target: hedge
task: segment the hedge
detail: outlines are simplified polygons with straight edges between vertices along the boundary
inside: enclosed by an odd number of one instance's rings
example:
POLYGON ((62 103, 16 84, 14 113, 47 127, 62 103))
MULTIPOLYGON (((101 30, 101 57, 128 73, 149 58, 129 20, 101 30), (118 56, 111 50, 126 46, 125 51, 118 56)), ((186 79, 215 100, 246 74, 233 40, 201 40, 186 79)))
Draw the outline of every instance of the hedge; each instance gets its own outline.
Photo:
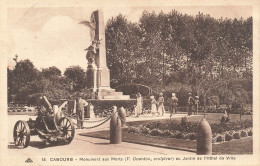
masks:
MULTIPOLYGON (((102 100, 94 99, 90 99, 86 101, 94 106, 94 111, 96 115, 103 114, 104 111, 112 110, 113 106, 117 106, 117 108, 124 107, 128 111, 132 111, 134 109, 134 105, 136 105, 136 99, 122 100, 102 100)), ((151 101, 147 99, 144 99, 143 102, 143 108, 145 108, 149 106, 151 101)))

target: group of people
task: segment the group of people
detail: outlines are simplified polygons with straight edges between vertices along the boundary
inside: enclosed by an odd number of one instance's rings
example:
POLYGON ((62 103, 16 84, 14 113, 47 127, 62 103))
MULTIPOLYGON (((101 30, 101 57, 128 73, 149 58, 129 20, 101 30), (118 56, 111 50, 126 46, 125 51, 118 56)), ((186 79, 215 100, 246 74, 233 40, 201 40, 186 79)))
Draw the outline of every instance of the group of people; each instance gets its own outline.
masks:
MULTIPOLYGON (((163 95, 163 93, 161 93, 160 92, 159 97, 157 102, 155 98, 152 94, 152 96, 150 96, 151 102, 151 113, 153 117, 156 116, 163 116, 165 112, 164 102, 165 102, 163 95)), ((172 93, 172 97, 171 97, 169 102, 170 104, 170 118, 172 117, 173 113, 177 113, 178 99, 175 94, 176 93, 172 93)), ((142 109, 143 103, 143 101, 142 97, 140 93, 137 93, 137 101, 135 109, 135 114, 138 118, 142 112, 143 108, 142 109)))
MULTIPOLYGON (((157 102, 154 96, 150 96, 151 101, 151 105, 150 109, 151 111, 152 117, 157 116, 163 116, 165 112, 164 102, 165 102, 163 95, 163 93, 161 93, 160 92, 159 97, 157 102)), ((194 115, 199 113, 198 112, 199 98, 198 96, 192 97, 192 95, 190 92, 188 95, 187 107, 188 105, 188 115, 191 115, 193 111, 194 113, 194 115)), ((84 111, 84 107, 88 105, 88 104, 85 100, 80 97, 78 97, 76 101, 76 114, 78 115, 79 119, 83 120, 84 111)), ((170 121, 172 116, 172 115, 177 113, 178 105, 178 98, 177 98, 175 93, 172 93, 172 94, 171 98, 168 99, 170 116, 170 121)), ((143 112, 143 99, 140 93, 137 93, 137 102, 135 108, 135 116, 139 117, 143 112)), ((81 125, 79 124, 79 126, 83 126, 81 125)), ((80 123, 82 122, 77 122, 80 123)))
POLYGON ((192 97, 192 93, 187 94, 189 95, 187 103, 188 107, 188 115, 191 115, 192 113, 193 111, 195 116, 195 114, 198 114, 199 98, 199 96, 192 97))
MULTIPOLYGON (((158 116, 163 116, 164 112, 165 114, 164 101, 163 94, 161 93, 160 92, 158 101, 156 101, 154 96, 150 96, 151 102, 151 113, 153 117, 154 117, 157 112, 158 116), (157 110, 157 106, 158 104, 158 108, 157 110)), ((135 108, 135 114, 138 118, 140 115, 143 111, 143 101, 142 97, 140 93, 137 93, 137 102, 135 108)))
POLYGON ((163 115, 165 112, 164 104, 164 100, 163 93, 160 93, 159 96, 158 101, 156 101, 154 96, 150 96, 151 102, 151 113, 153 117, 157 114, 157 116, 163 116, 163 115), (158 104, 158 109, 157 107, 158 104))
MULTIPOLYGON (((163 116, 165 112, 164 104, 164 100, 163 93, 161 93, 160 92, 159 97, 157 102, 154 96, 150 96, 151 102, 151 108, 150 108, 152 116, 163 116)), ((192 96, 192 93, 188 93, 188 99, 187 103, 188 109, 188 115, 191 115, 193 111, 195 116, 196 113, 197 114, 198 114, 199 98, 198 96, 192 96)), ((172 94, 171 98, 168 99, 170 116, 170 121, 172 116, 172 115, 177 113, 178 107, 178 98, 177 98, 175 93, 172 93, 172 94)), ((135 114, 138 118, 143 112, 143 99, 140 93, 137 93, 137 102, 135 108, 135 114)))

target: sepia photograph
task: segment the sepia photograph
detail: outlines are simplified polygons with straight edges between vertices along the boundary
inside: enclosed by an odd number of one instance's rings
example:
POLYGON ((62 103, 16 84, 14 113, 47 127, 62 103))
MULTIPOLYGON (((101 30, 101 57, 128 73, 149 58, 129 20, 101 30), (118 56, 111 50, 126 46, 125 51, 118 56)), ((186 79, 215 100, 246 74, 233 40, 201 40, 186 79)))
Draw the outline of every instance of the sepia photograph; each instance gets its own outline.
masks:
POLYGON ((3 46, 7 46, 5 61, 0 69, 6 83, 0 85, 6 97, 1 99, 1 119, 5 122, 0 124, 6 134, 5 141, 1 141, 1 148, 5 148, 4 154, 9 157, 0 160, 3 165, 64 165, 134 165, 168 165, 191 164, 195 161, 197 165, 214 164, 240 165, 242 160, 247 165, 259 165, 259 105, 255 98, 259 91, 259 85, 254 86, 259 79, 259 54, 255 36, 260 31, 255 28, 259 25, 259 12, 253 4, 260 4, 256 1, 243 5, 228 4, 216 5, 202 3, 178 5, 143 1, 139 3, 120 4, 96 3, 99 5, 90 5, 82 0, 79 4, 54 5, 37 3, 27 4, 7 5, 5 9, 5 41, 3 46))

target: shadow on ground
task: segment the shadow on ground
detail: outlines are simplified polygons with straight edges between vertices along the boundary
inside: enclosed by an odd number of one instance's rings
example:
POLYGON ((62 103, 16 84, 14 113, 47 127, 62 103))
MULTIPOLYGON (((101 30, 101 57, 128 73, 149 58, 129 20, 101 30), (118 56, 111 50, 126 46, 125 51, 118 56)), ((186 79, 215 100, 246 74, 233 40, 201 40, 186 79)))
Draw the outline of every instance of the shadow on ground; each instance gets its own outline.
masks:
MULTIPOLYGON (((39 149, 50 148, 48 147, 63 146, 67 144, 56 144, 48 143, 41 141, 30 141, 29 146, 34 147, 39 149)), ((9 142, 8 149, 22 149, 18 147, 13 143, 15 142, 9 142)))

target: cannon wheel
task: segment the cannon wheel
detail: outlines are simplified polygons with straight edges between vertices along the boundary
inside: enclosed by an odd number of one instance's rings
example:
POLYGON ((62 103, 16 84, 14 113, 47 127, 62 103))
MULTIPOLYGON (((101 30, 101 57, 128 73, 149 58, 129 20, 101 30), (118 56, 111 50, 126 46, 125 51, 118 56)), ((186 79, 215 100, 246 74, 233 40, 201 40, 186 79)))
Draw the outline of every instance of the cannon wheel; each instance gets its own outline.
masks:
POLYGON ((17 121, 14 127, 13 134, 14 141, 15 145, 19 147, 20 148, 25 148, 29 145, 30 139, 30 129, 28 123, 25 121, 17 121))
POLYGON ((66 139, 66 143, 68 144, 73 140, 75 132, 75 128, 72 121, 68 118, 66 117, 62 117, 64 118, 61 118, 58 125, 61 130, 63 133, 63 135, 66 139))

